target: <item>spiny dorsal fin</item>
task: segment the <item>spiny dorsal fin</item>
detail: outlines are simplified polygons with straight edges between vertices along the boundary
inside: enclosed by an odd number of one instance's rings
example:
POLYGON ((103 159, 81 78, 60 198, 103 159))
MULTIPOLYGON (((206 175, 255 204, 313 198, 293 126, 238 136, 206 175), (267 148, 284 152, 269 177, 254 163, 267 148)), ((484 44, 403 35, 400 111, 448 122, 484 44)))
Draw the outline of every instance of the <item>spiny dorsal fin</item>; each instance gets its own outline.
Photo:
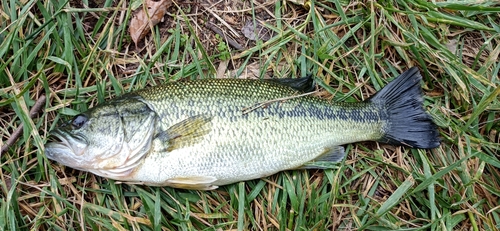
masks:
POLYGON ((201 141, 204 136, 211 132, 212 126, 211 121, 212 117, 205 115, 198 115, 196 116, 190 117, 178 123, 173 125, 165 131, 161 131, 155 135, 154 139, 160 139, 160 142, 167 142, 168 146, 166 151, 170 152, 171 151, 178 148, 187 147, 197 143, 201 141))

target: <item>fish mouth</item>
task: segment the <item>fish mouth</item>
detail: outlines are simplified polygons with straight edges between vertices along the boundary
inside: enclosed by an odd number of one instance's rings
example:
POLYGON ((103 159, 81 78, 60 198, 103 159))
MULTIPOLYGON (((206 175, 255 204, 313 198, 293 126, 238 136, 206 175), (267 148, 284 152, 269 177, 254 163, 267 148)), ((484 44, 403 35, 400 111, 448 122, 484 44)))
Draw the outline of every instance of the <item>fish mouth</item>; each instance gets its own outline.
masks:
POLYGON ((70 156, 75 157, 83 155, 87 149, 88 145, 87 146, 87 141, 83 136, 74 134, 60 129, 56 129, 51 132, 49 138, 49 142, 45 146, 46 151, 45 152, 48 158, 54 160, 59 161, 64 156, 70 156))

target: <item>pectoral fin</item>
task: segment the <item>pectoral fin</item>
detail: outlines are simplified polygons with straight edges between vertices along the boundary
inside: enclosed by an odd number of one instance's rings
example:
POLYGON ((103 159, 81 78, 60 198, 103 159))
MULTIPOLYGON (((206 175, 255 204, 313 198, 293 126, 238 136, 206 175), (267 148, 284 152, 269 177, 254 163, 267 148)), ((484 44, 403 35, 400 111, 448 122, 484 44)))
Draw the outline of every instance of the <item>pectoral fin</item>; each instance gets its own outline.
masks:
POLYGON ((325 148, 324 152, 321 154, 315 159, 306 163, 297 169, 321 169, 328 168, 328 166, 330 166, 334 163, 339 162, 342 160, 345 155, 344 148, 341 146, 331 146, 333 147, 329 147, 325 148))
POLYGON ((189 177, 179 177, 168 179, 165 183, 165 185, 172 187, 185 189, 198 190, 212 190, 218 188, 218 186, 211 184, 217 180, 218 179, 212 176, 191 176, 189 177))
POLYGON ((170 152, 171 151, 179 148, 186 147, 190 146, 199 142, 211 131, 212 127, 211 123, 212 117, 205 115, 199 115, 190 117, 178 123, 173 125, 165 131, 161 131, 155 135, 154 139, 158 140, 163 143, 168 143, 166 151, 170 152))

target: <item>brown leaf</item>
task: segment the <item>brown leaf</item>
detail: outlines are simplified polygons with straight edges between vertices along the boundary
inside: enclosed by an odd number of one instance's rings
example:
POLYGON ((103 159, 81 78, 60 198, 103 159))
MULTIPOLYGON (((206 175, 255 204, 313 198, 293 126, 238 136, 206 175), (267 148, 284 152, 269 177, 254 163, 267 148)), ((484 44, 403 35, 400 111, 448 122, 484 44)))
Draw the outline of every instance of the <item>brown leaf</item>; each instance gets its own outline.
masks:
POLYGON ((238 70, 231 70, 228 76, 231 78, 250 79, 260 79, 262 71, 263 73, 264 71, 263 78, 266 79, 270 79, 272 76, 272 71, 271 69, 263 70, 261 69, 262 65, 258 62, 254 62, 245 66, 243 71, 238 75, 237 76, 238 70))
POLYGON ((137 43, 148 34, 151 27, 159 23, 164 16, 168 7, 172 4, 172 0, 161 0, 157 1, 149 0, 145 0, 145 7, 143 7, 136 12, 131 20, 129 27, 129 31, 132 39, 137 47, 137 43), (147 12, 144 10, 147 9, 147 12))
POLYGON ((251 40, 255 41, 259 39, 263 41, 267 41, 274 35, 270 30, 265 27, 258 21, 257 20, 255 25, 252 20, 249 20, 241 30, 244 36, 251 40))

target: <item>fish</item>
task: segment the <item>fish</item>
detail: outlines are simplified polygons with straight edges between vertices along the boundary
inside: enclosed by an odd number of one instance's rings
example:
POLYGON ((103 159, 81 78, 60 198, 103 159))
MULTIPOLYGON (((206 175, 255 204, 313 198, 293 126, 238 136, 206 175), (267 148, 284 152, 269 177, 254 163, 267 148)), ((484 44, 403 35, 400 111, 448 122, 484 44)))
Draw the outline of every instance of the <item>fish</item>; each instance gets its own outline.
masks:
POLYGON ((220 186, 269 176, 285 170, 323 168, 320 163, 340 163, 346 154, 343 145, 363 141, 376 141, 393 145, 422 149, 431 149, 440 146, 439 129, 423 106, 422 77, 417 67, 413 67, 400 75, 367 100, 354 103, 336 102, 311 95, 314 85, 313 77, 277 80, 221 79, 205 79, 171 82, 128 93, 98 105, 76 116, 50 132, 49 141, 45 146, 45 153, 47 158, 74 169, 90 172, 96 175, 125 183, 199 190, 213 190, 220 186))

